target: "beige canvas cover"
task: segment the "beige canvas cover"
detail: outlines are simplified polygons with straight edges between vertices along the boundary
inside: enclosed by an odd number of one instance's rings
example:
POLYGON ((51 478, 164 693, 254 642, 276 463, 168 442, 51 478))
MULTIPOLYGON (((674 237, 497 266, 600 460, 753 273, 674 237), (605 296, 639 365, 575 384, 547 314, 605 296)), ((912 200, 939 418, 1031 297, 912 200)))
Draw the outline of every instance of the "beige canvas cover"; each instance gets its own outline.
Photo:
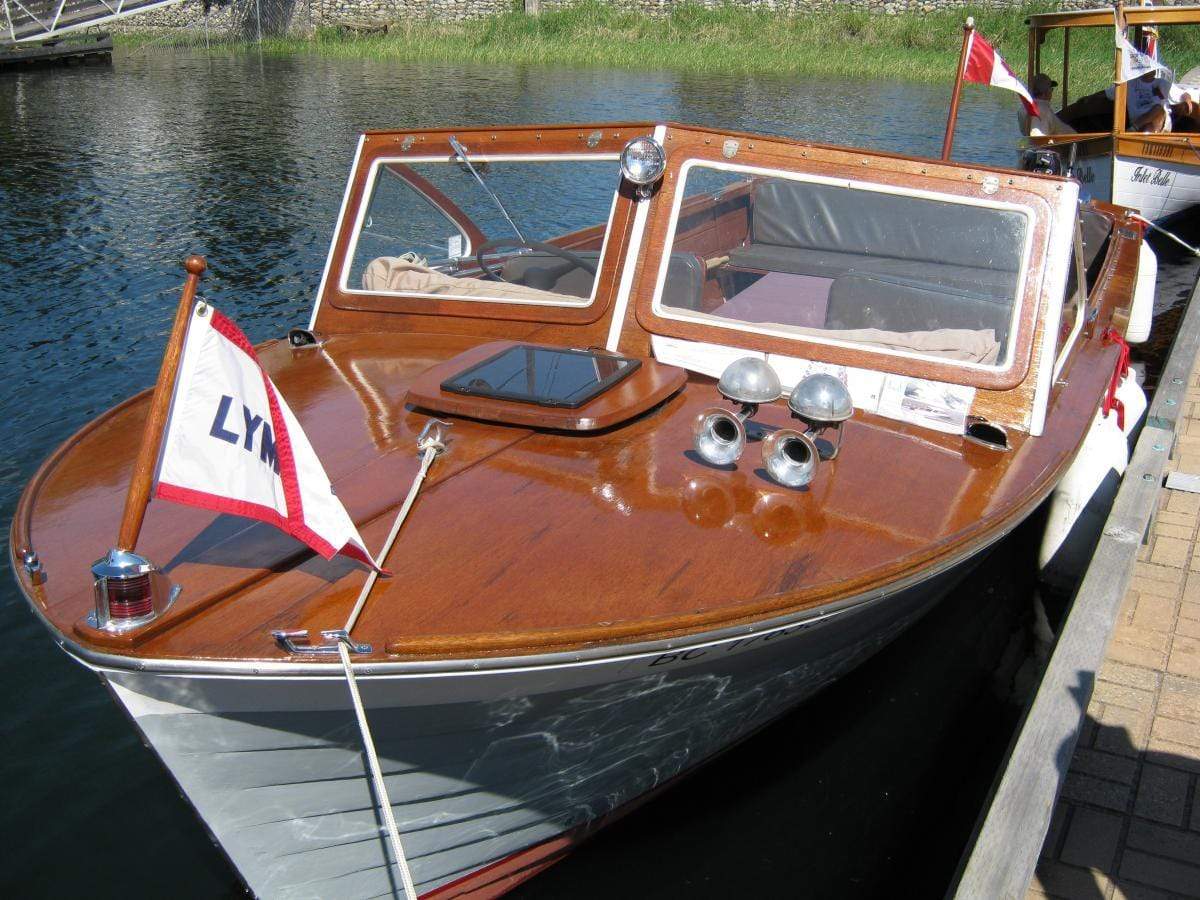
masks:
POLYGON ((507 302, 531 302, 558 305, 581 305, 579 297, 542 290, 508 282, 485 280, 467 277, 456 277, 402 257, 379 257, 369 263, 362 276, 363 289, 377 292, 430 295, 507 302))

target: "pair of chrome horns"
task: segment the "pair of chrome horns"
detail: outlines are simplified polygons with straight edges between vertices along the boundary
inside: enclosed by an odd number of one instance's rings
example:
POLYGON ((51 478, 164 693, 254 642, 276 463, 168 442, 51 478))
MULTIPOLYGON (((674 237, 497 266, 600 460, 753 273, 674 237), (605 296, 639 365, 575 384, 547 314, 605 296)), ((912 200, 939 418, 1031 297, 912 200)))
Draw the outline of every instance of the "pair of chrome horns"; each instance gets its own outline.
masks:
MULTIPOLYGON (((789 395, 788 403, 792 415, 809 425, 807 433, 785 428, 774 431, 763 440, 762 463, 773 480, 788 487, 802 487, 812 482, 819 459, 834 459, 840 446, 841 425, 853 412, 852 400, 844 384, 827 374, 812 374, 800 381, 789 395), (837 441, 820 450, 814 438, 830 427, 837 431, 837 441)), ((783 393, 778 375, 763 359, 746 357, 729 364, 718 381, 718 390, 727 399, 741 406, 735 412, 718 406, 706 409, 697 416, 693 428, 693 447, 698 456, 713 465, 730 465, 742 457, 748 437, 745 423, 757 412, 760 404, 776 401, 783 393)))

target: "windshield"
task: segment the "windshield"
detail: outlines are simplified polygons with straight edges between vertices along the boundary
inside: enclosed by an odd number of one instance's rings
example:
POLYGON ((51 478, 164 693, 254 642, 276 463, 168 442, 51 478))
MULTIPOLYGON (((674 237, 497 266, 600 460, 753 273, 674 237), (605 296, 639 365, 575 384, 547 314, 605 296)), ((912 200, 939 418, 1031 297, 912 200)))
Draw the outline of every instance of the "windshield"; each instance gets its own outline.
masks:
POLYGON ((582 306, 592 301, 620 171, 616 158, 557 160, 492 160, 468 151, 465 160, 461 155, 430 161, 380 160, 373 165, 370 190, 360 215, 343 280, 343 290, 385 295, 425 295, 468 300, 582 306))
POLYGON ((703 322, 712 326, 995 367, 1005 361, 1013 333, 1027 244, 1028 218, 1024 211, 966 202, 948 197, 899 193, 858 182, 803 179, 784 173, 729 165, 687 164, 669 255, 664 260, 655 310, 663 317, 703 322))

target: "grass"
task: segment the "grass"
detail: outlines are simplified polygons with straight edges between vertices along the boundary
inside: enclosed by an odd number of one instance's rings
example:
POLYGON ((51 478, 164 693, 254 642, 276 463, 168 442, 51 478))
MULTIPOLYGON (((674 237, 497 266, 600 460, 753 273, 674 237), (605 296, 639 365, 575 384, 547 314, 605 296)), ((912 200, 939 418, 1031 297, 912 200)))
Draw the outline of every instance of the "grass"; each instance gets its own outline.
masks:
MULTIPOLYGON (((261 52, 276 55, 319 54, 323 56, 400 61, 675 70, 688 72, 941 82, 952 78, 961 43, 961 27, 967 14, 974 16, 978 30, 1002 53, 1018 75, 1024 77, 1027 14, 1054 8, 1052 3, 1035 3, 1019 9, 971 9, 891 16, 842 7, 826 12, 790 16, 729 5, 713 8, 690 5, 676 6, 668 17, 654 18, 620 10, 595 0, 587 0, 572 8, 545 12, 535 18, 515 11, 483 19, 461 22, 410 20, 392 25, 387 34, 361 35, 333 28, 321 29, 311 38, 271 38, 262 40, 261 52)), ((1104 85, 1111 79, 1112 34, 1105 29, 1089 29, 1072 32, 1072 95, 1104 85)), ((1043 68, 1057 77, 1061 70, 1061 33, 1050 37, 1043 51, 1043 68)), ((148 49, 163 44, 163 39, 134 34, 118 35, 119 46, 148 49)), ((1187 47, 1194 65, 1200 42, 1200 28, 1192 28, 1187 47)), ((252 42, 225 42, 213 48, 260 49, 252 42)), ((196 44, 191 32, 167 39, 166 44, 196 44)))

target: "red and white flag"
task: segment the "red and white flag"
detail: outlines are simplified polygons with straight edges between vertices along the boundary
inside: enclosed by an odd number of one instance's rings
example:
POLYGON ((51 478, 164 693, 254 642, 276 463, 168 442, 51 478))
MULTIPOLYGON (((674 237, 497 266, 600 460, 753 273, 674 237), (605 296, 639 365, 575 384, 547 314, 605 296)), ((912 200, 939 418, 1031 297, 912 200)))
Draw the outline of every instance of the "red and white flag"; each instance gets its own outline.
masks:
POLYGON ((328 559, 340 552, 378 569, 348 513, 334 492, 320 461, 296 419, 262 367, 249 340, 232 321, 207 304, 198 303, 191 315, 159 461, 154 496, 219 512, 249 517, 274 525, 328 559))
POLYGON ((1018 93, 1022 104, 1031 117, 1039 117, 1039 109, 1025 85, 1018 79, 1003 59, 986 40, 972 29, 968 41, 964 73, 964 80, 1002 88, 1018 93))

